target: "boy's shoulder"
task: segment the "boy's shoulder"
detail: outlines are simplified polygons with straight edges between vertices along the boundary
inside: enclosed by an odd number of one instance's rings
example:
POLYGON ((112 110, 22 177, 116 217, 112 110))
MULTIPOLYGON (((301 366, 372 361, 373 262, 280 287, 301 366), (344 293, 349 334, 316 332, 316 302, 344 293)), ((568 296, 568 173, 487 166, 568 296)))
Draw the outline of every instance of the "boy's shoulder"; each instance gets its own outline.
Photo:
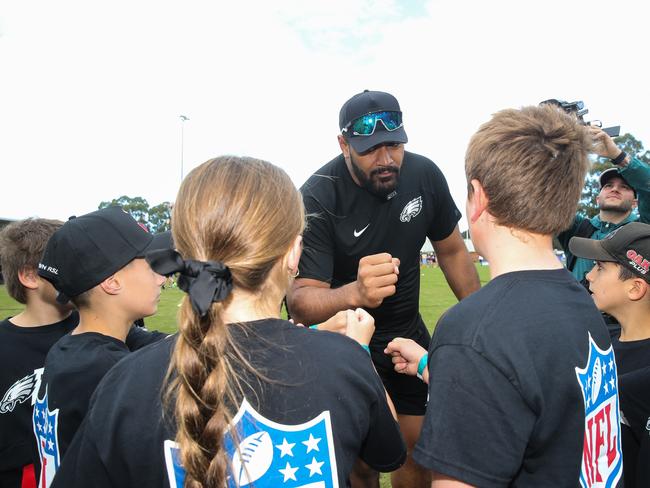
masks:
POLYGON ((475 347, 486 342, 507 343, 524 335, 536 335, 545 330, 551 338, 553 333, 566 334, 577 328, 566 324, 601 322, 600 315, 583 287, 564 268, 555 270, 536 270, 511 272, 497 277, 482 288, 453 307, 442 317, 434 335, 435 342, 440 344, 449 343, 463 344, 475 347))
POLYGON ((47 354, 45 365, 46 374, 51 377, 52 374, 74 374, 83 373, 89 369, 95 370, 108 369, 129 353, 126 344, 118 339, 95 332, 87 332, 79 334, 68 334, 55 343, 47 354))
POLYGON ((28 357, 35 358, 42 365, 46 354, 55 343, 75 328, 78 322, 78 315, 72 313, 68 318, 56 323, 27 327, 16 325, 8 317, 0 322, 0 356, 4 364, 19 363, 25 363, 28 357))
POLYGON ((18 318, 18 315, 7 317, 0 321, 0 334, 7 335, 28 335, 35 336, 40 335, 55 334, 61 331, 70 332, 78 325, 79 319, 78 312, 72 311, 68 316, 59 321, 42 324, 31 324, 27 326, 15 324, 18 318))

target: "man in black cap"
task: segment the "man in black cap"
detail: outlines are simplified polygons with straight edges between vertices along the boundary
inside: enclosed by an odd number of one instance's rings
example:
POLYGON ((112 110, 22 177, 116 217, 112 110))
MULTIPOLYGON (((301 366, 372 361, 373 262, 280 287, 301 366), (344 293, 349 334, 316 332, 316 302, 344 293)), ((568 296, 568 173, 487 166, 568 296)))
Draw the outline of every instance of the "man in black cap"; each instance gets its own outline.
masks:
POLYGON ((650 225, 633 222, 617 229, 601 240, 573 237, 568 245, 573 255, 597 261, 586 277, 594 302, 598 308, 616 318, 621 326, 620 337, 612 337, 617 369, 621 416, 621 435, 623 454, 623 472, 625 488, 638 488, 650 486, 650 465, 647 461, 650 454, 650 354, 650 225))
MULTIPOLYGON (((455 205, 442 172, 433 162, 424 157, 404 150, 407 138, 398 101, 390 93, 367 90, 350 98, 340 110, 338 140, 342 153, 311 176, 301 189, 307 214, 311 216, 304 234, 304 251, 300 262, 299 275, 288 298, 289 309, 293 319, 306 325, 321 323, 342 309, 366 308, 375 317, 376 329, 370 345, 372 359, 395 405, 403 435, 410 450, 419 436, 427 398, 427 387, 417 379, 395 373, 390 359, 383 352, 387 343, 396 336, 412 338, 424 347, 428 347, 430 336, 419 312, 420 251, 427 237, 431 240, 440 266, 453 292, 460 299, 480 288, 477 274, 457 226, 461 215, 455 205)), ((409 459, 404 467, 393 474, 392 488, 429 486, 428 474, 409 459)), ((374 473, 366 486, 378 486, 374 473)))
POLYGON ((565 252, 567 260, 567 267, 577 279, 586 285, 585 276, 594 266, 593 260, 575 256, 568 247, 569 239, 575 236, 600 240, 616 229, 631 222, 638 221, 650 224, 650 165, 632 156, 628 155, 618 147, 611 137, 599 128, 591 126, 589 129, 595 142, 594 152, 602 157, 609 158, 615 166, 602 172, 599 179, 601 189, 597 199, 599 214, 589 219, 578 214, 571 227, 557 236, 565 252), (633 210, 638 207, 638 215, 633 210))

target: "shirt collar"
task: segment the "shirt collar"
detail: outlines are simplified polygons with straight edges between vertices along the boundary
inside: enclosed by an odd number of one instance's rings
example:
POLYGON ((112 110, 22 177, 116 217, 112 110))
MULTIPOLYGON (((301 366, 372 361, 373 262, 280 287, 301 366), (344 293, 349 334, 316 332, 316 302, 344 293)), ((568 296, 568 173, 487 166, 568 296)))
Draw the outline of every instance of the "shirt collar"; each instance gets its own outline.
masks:
POLYGON ((606 222, 601 221, 599 215, 592 217, 590 221, 593 226, 598 229, 609 232, 621 226, 626 224, 638 220, 632 211, 632 213, 622 221, 617 224, 606 222))

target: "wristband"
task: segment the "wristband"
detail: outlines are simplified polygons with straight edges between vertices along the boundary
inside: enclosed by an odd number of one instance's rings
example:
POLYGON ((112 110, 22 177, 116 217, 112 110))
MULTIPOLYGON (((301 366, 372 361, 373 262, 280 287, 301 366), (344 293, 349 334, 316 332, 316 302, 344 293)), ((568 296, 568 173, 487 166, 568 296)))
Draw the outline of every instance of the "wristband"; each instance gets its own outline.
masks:
POLYGON ((423 376, 422 375, 424 371, 427 366, 428 358, 428 353, 425 353, 421 358, 418 364, 416 376, 421 380, 423 380, 423 376))
POLYGON ((627 156, 627 154, 625 151, 621 151, 621 152, 616 158, 610 159, 610 162, 614 165, 619 165, 624 161, 627 156))
POLYGON ((310 325, 309 328, 312 329, 317 330, 318 328, 318 324, 313 324, 315 325, 310 325))
POLYGON ((363 349, 369 354, 367 355, 371 355, 371 353, 368 345, 362 344, 360 344, 363 349))

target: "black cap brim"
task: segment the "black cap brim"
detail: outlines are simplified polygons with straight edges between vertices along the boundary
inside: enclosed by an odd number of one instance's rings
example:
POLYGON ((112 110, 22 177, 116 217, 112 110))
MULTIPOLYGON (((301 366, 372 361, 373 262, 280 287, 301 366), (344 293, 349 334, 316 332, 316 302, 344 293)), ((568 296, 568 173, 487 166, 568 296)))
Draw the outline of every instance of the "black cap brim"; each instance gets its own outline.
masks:
POLYGON ((364 153, 377 146, 388 144, 401 144, 409 142, 403 126, 393 131, 391 131, 376 129, 374 133, 370 136, 350 136, 346 138, 348 142, 357 153, 364 153))
POLYGON ((149 251, 163 249, 173 249, 173 243, 171 231, 166 231, 161 233, 155 234, 153 239, 151 243, 148 247, 146 251, 149 251))
POLYGON ((569 242, 569 249, 573 255, 577 257, 595 260, 595 261, 610 262, 617 262, 618 260, 605 250, 602 245, 602 241, 588 238, 572 237, 569 242))
POLYGON ((150 242, 145 249, 142 250, 138 255, 138 257, 145 257, 147 253, 157 250, 169 249, 173 249, 173 242, 172 238, 171 231, 166 231, 161 233, 155 234, 150 242))

